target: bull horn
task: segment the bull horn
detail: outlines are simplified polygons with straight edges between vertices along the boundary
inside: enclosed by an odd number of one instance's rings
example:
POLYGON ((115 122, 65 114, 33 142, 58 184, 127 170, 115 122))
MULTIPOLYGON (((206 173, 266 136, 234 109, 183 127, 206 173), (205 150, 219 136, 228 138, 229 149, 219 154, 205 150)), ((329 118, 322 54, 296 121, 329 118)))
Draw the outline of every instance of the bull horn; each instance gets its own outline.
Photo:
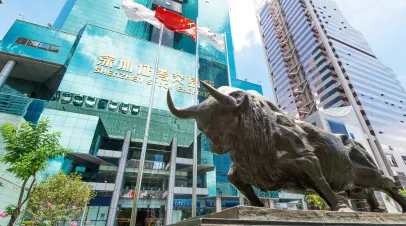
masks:
POLYGON ((232 97, 226 94, 224 94, 220 92, 216 89, 206 83, 202 81, 201 82, 201 83, 208 92, 218 101, 224 105, 233 107, 237 107, 237 101, 232 97))
POLYGON ((176 116, 178 118, 185 119, 189 119, 193 118, 198 115, 196 114, 198 113, 197 110, 198 106, 193 106, 183 109, 177 109, 174 104, 172 100, 171 95, 169 90, 168 88, 167 97, 167 103, 168 107, 172 114, 176 116))

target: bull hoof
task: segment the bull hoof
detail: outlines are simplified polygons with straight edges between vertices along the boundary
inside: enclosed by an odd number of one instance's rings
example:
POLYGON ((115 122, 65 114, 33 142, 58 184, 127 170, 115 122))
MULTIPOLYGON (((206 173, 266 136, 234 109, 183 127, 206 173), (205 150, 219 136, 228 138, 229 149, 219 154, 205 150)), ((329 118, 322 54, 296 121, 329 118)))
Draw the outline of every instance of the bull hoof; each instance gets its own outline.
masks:
POLYGON ((386 209, 382 207, 377 207, 379 208, 374 208, 370 210, 373 212, 386 212, 386 209))
POLYGON ((348 207, 338 209, 338 212, 356 212, 353 210, 347 206, 348 207))
POLYGON ((353 210, 347 205, 343 203, 339 203, 337 210, 339 212, 356 212, 353 210))

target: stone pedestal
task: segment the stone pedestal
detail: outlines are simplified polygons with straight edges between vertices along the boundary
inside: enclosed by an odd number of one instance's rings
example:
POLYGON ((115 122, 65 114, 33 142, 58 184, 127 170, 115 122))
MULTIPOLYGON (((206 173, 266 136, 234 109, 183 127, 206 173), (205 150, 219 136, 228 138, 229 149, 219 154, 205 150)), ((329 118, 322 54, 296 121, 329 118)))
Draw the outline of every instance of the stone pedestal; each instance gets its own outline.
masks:
POLYGON ((297 210, 275 209, 264 208, 244 206, 238 206, 215 213, 183 221, 172 225, 175 226, 186 226, 199 225, 203 226, 224 225, 240 226, 259 225, 318 225, 340 226, 343 225, 347 226, 354 225, 360 226, 387 225, 406 225, 406 214, 393 214, 381 213, 359 212, 342 212, 320 211, 307 211, 297 210))

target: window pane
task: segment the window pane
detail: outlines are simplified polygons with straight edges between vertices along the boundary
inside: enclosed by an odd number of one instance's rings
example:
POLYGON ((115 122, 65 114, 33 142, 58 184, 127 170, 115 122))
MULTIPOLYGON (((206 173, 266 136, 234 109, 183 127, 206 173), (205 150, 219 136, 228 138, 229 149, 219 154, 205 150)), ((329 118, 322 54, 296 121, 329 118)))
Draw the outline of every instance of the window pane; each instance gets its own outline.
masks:
POLYGON ((391 166, 396 167, 398 167, 397 163, 394 157, 392 156, 394 155, 391 155, 387 154, 386 157, 387 155, 388 162, 389 162, 391 166))
POLYGON ((16 43, 24 45, 27 43, 28 39, 20 37, 18 37, 15 42, 16 43))
POLYGON ((95 220, 97 219, 98 209, 99 211, 99 206, 91 206, 90 205, 89 210, 87 217, 87 220, 95 220))
POLYGON ((27 44, 29 46, 34 47, 38 47, 39 43, 38 41, 30 40, 29 40, 27 44))
POLYGON ((57 46, 51 45, 49 49, 49 51, 57 53, 59 52, 59 47, 57 46))
POLYGON ((109 207, 107 206, 100 206, 98 214, 97 220, 107 220, 107 218, 109 207))
POLYGON ((330 127, 331 132, 334 134, 344 134, 348 136, 348 132, 347 131, 344 123, 336 121, 330 120, 328 120, 328 123, 330 127))
POLYGON ((51 46, 49 44, 45 43, 40 43, 38 48, 46 50, 49 50, 47 49, 51 46))

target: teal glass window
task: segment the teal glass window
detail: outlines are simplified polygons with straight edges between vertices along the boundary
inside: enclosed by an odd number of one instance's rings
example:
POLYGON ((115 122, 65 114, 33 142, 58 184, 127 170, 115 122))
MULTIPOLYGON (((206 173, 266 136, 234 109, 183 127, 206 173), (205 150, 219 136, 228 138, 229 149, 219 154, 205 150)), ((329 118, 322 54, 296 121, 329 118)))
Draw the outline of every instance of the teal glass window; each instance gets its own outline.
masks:
POLYGON ((25 45, 37 48, 39 46, 40 42, 32 40, 28 40, 27 44, 25 45))
POLYGON ((49 51, 56 53, 58 53, 60 48, 60 47, 53 45, 52 44, 49 48, 49 51))
POLYGON ((40 43, 38 47, 39 49, 48 50, 50 46, 49 44, 45 43, 40 43))
POLYGON ((27 38, 18 37, 15 42, 15 43, 25 45, 27 44, 28 40, 27 38))
POLYGON ((57 53, 59 52, 60 48, 59 46, 53 45, 47 43, 36 41, 34 40, 21 37, 18 37, 15 42, 15 43, 32 47, 48 51, 52 52, 57 53))

